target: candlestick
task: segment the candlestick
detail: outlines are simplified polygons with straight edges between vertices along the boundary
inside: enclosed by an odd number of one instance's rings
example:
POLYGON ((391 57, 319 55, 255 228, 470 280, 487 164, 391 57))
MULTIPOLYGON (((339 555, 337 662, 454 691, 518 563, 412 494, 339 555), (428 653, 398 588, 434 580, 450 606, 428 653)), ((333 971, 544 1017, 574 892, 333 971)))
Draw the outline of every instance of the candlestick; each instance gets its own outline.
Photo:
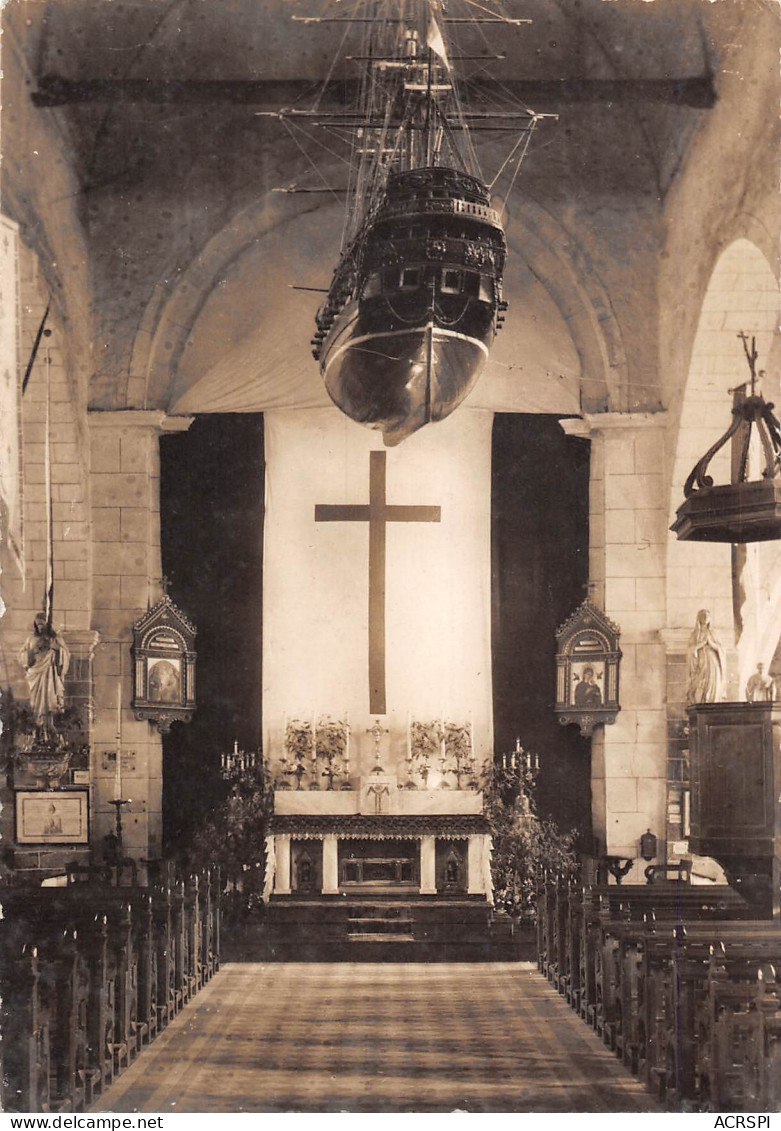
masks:
POLYGON ((470 754, 474 756, 475 747, 474 734, 474 712, 470 710, 470 754))
POLYGON ((520 740, 517 736, 516 739, 515 751, 516 753, 520 753, 521 749, 520 740))
POLYGON ((349 774, 350 762, 350 732, 349 711, 345 711, 345 729, 346 733, 345 740, 344 770, 345 774, 349 774))
POLYGON ((314 767, 316 765, 317 757, 316 732, 317 728, 315 711, 312 715, 312 762, 314 767))
POLYGON ((121 760, 121 703, 122 691, 121 680, 117 687, 117 724, 116 747, 115 789, 115 800, 122 799, 121 760))
POLYGON ((407 761, 412 762, 412 749, 411 726, 411 713, 408 709, 407 722, 407 761))

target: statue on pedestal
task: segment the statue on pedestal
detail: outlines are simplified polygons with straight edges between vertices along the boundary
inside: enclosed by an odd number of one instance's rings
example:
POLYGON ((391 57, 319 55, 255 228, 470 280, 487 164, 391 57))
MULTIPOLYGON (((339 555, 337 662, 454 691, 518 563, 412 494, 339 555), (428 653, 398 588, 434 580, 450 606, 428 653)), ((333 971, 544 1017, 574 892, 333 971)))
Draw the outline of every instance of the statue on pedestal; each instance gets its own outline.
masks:
POLYGON ((695 627, 690 637, 688 648, 688 682, 686 692, 686 704, 714 703, 723 700, 726 677, 726 657, 724 648, 711 627, 711 614, 707 609, 703 609, 698 612, 695 627))
POLYGON ((27 639, 19 654, 20 663, 24 669, 29 691, 31 707, 35 718, 36 725, 43 737, 48 738, 52 729, 52 716, 64 709, 64 681, 70 662, 70 652, 65 642, 49 622, 44 613, 38 613, 34 621, 33 632, 27 639))
POLYGON ((756 672, 748 679, 746 687, 746 699, 748 703, 761 702, 773 702, 776 697, 776 686, 775 681, 771 676, 764 673, 764 664, 760 662, 756 666, 756 672))

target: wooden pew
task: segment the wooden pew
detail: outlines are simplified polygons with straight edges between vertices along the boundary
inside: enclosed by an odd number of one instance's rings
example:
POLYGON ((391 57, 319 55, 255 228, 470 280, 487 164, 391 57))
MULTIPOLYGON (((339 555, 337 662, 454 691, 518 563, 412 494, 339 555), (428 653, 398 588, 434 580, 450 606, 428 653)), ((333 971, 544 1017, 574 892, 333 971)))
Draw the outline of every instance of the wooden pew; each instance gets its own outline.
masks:
POLYGON ((2 1025, 3 1108, 12 1111, 84 1111, 127 1066, 142 1046, 155 1036, 219 969, 219 888, 215 891, 208 876, 171 887, 170 881, 155 889, 109 885, 103 869, 74 873, 74 882, 66 888, 3 888, 4 917, 0 922, 0 1021, 2 1025))
POLYGON ((18 937, 4 940, 0 970, 0 1021, 3 1037, 3 1072, 2 1107, 6 1112, 51 1112, 50 1093, 49 1012, 41 997, 38 947, 26 943, 19 945, 18 937))
POLYGON ((738 918, 744 903, 723 889, 694 890, 676 882, 649 886, 636 885, 579 887, 570 875, 567 883, 540 882, 537 891, 542 903, 538 939, 542 947, 539 968, 634 1073, 670 1107, 679 1110, 778 1110, 781 1082, 781 1008, 776 970, 781 969, 781 927, 775 921, 738 918), (576 939, 578 959, 573 963, 576 939))

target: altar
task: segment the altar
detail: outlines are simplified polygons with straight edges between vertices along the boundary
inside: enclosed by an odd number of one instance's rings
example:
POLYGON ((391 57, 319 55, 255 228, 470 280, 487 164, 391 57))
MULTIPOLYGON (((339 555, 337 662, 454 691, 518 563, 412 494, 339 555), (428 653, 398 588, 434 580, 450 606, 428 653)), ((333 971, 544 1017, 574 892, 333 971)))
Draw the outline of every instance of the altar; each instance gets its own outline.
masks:
POLYGON ((489 827, 483 812, 482 777, 493 756, 490 626, 490 516, 484 504, 491 485, 491 414, 457 414, 388 452, 380 436, 326 410, 290 414, 270 412, 264 415, 267 498, 264 555, 263 755, 275 798, 266 847, 267 923, 274 953, 302 954, 302 947, 346 948, 350 955, 412 952, 446 953, 454 942, 483 945, 488 937, 491 902, 489 827))

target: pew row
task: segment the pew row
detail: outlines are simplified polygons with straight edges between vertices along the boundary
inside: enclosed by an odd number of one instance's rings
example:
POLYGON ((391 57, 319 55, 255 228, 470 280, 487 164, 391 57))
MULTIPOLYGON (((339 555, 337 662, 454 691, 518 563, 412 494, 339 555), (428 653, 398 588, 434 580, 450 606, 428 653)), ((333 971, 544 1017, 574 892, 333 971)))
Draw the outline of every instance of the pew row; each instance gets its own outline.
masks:
POLYGON ((744 902, 727 886, 698 887, 675 881, 642 885, 584 884, 575 870, 566 876, 539 878, 537 888, 538 969, 626 1065, 671 1110, 710 1111, 776 1111, 781 1109, 781 926, 777 920, 750 920, 744 902))
POLYGON ((11 887, 0 889, 3 917, 0 923, 0 1028, 3 1051, 2 1109, 20 1112, 86 1111, 101 1093, 174 1018, 219 969, 219 885, 208 873, 177 882, 169 869, 160 884, 149 888, 109 886, 75 868, 67 888, 11 887))

